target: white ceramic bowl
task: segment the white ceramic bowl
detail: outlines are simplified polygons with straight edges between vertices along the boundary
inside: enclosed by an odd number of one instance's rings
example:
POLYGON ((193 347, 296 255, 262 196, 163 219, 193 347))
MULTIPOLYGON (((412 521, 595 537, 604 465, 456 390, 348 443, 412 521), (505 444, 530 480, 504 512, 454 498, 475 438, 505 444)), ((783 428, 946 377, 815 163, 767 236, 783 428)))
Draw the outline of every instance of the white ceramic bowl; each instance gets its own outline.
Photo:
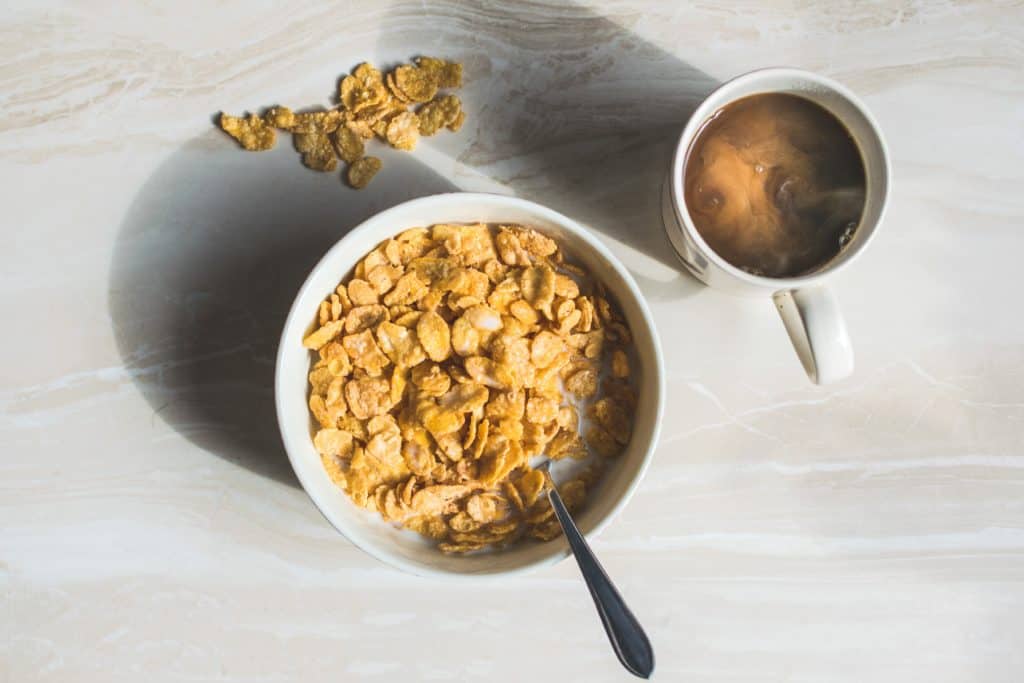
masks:
POLYGON ((462 556, 446 556, 413 533, 394 528, 376 514, 359 508, 329 479, 311 442, 312 424, 307 405, 310 354, 301 343, 317 316, 319 304, 350 272, 358 261, 379 243, 411 227, 445 223, 497 222, 527 224, 558 240, 566 254, 586 266, 594 276, 602 280, 619 305, 633 333, 636 354, 639 402, 631 441, 626 450, 612 465, 576 520, 581 530, 588 536, 600 532, 624 506, 642 478, 657 442, 665 393, 662 355, 651 315, 634 280, 616 258, 593 234, 567 217, 532 202, 505 196, 471 193, 449 193, 412 200, 389 209, 360 224, 330 249, 315 267, 299 291, 287 319, 277 355, 275 386, 277 415, 286 451, 300 482, 328 521, 345 537, 372 556, 395 567, 419 575, 437 576, 470 575, 508 575, 555 563, 567 556, 570 550, 562 537, 546 543, 525 541, 502 550, 462 556))

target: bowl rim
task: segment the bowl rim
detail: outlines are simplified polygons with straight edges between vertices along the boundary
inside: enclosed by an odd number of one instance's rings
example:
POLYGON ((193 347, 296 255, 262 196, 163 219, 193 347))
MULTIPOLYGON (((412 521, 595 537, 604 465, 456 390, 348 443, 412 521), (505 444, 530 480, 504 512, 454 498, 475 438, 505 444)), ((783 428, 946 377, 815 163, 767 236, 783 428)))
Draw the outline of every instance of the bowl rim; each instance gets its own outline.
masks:
POLYGON ((339 534, 355 547, 384 564, 417 576, 450 580, 489 580, 520 575, 557 564, 570 555, 570 549, 563 535, 554 540, 561 546, 548 556, 516 567, 488 572, 462 573, 416 563, 363 544, 332 518, 318 499, 311 493, 298 464, 301 454, 292 453, 287 435, 295 430, 285 426, 284 413, 285 391, 282 386, 284 357, 288 342, 308 326, 309 321, 300 317, 299 304, 305 297, 316 276, 334 256, 363 233, 371 233, 393 215, 421 207, 466 201, 490 203, 498 208, 502 206, 536 214, 541 218, 557 224, 600 255, 619 275, 633 299, 652 340, 654 372, 654 419, 648 445, 634 475, 623 493, 604 516, 584 535, 589 541, 600 534, 620 513, 636 492, 648 469, 659 441, 665 401, 665 378, 663 352, 653 317, 641 290, 628 270, 600 239, 581 224, 565 215, 532 201, 506 195, 482 192, 448 192, 424 196, 396 204, 369 217, 350 230, 328 249, 312 268, 295 295, 284 323, 275 359, 274 391, 276 416, 286 454, 303 490, 320 513, 339 534))

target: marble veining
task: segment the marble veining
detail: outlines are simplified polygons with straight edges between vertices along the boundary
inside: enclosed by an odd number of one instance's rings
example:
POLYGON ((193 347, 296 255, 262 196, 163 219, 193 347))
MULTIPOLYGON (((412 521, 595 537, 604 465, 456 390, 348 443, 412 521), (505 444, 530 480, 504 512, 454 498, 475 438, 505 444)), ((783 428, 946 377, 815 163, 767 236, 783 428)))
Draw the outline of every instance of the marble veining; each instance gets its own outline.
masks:
POLYGON ((658 656, 657 681, 1018 681, 1024 668, 1024 320, 1019 310, 1024 168, 1024 4, 998 1, 767 2, 752 6, 614 0, 581 4, 472 2, 116 3, 10 2, 0 9, 0 179, 3 189, 0 410, 0 681, 623 680, 571 561, 514 581, 462 584, 421 580, 385 568, 336 535, 298 487, 280 446, 272 409, 273 358, 285 311, 308 269, 350 226, 405 198, 458 189, 509 193, 537 200, 587 223, 621 256, 650 302, 667 357, 668 410, 656 459, 634 500, 594 544, 650 634, 658 656), (834 281, 858 354, 855 376, 827 388, 808 384, 769 301, 735 299, 703 288, 679 269, 660 227, 659 191, 674 139, 700 99, 725 78, 769 64, 822 71, 854 88, 875 114, 891 147, 895 190, 886 223, 864 258, 834 281), (286 144, 261 155, 243 154, 210 125, 215 112, 329 103, 338 75, 364 59, 385 63, 431 52, 465 61, 468 121, 461 133, 426 140, 414 155, 383 151, 384 171, 364 193, 346 191, 338 177, 305 171, 286 144))

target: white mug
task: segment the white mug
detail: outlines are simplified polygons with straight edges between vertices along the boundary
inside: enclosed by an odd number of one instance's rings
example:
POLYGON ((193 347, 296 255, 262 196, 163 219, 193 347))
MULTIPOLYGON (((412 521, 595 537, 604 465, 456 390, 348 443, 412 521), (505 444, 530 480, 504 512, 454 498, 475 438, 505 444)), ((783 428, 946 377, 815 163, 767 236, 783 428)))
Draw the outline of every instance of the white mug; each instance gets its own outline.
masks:
POLYGON ((788 68, 769 68, 748 73, 725 83, 709 95, 692 115, 680 137, 663 192, 662 203, 663 221, 670 240, 686 268, 707 285, 733 294, 771 296, 804 368, 812 382, 823 384, 841 379, 852 373, 854 364, 852 348, 844 320, 835 297, 824 285, 825 280, 851 263, 869 244, 881 223, 886 209, 891 173, 887 148, 876 121, 857 97, 839 83, 810 72, 788 68), (761 93, 789 93, 810 100, 826 109, 846 126, 861 153, 866 175, 866 199, 860 222, 848 244, 833 258, 812 272, 795 277, 776 278, 753 275, 731 264, 711 249, 698 232, 687 209, 683 192, 684 171, 689 149, 704 123, 723 107, 741 98, 761 93))

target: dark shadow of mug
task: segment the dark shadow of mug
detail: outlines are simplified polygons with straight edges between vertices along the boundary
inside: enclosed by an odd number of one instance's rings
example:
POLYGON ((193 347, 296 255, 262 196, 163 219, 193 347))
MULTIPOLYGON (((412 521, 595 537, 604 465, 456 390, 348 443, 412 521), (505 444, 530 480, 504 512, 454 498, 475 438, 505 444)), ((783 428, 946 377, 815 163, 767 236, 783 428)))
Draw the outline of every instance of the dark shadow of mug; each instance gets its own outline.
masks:
MULTIPOLYGON (((684 273, 662 226, 661 191, 679 135, 695 108, 719 84, 706 74, 609 19, 569 3, 532 12, 515 3, 468 2, 461 5, 463 12, 474 17, 476 39, 466 49, 465 27, 450 21, 429 27, 436 32, 433 44, 462 47, 467 73, 473 76, 459 93, 468 112, 469 144, 457 152, 457 160, 524 197, 565 213, 608 238, 650 300, 676 300, 699 292, 703 286, 684 273), (651 272, 666 272, 664 282, 647 277, 651 272), (629 249, 642 255, 637 259, 627 258, 629 249)), ((397 31, 383 32, 378 42, 378 53, 405 60, 424 26, 409 21, 399 6, 391 20, 397 31)))

